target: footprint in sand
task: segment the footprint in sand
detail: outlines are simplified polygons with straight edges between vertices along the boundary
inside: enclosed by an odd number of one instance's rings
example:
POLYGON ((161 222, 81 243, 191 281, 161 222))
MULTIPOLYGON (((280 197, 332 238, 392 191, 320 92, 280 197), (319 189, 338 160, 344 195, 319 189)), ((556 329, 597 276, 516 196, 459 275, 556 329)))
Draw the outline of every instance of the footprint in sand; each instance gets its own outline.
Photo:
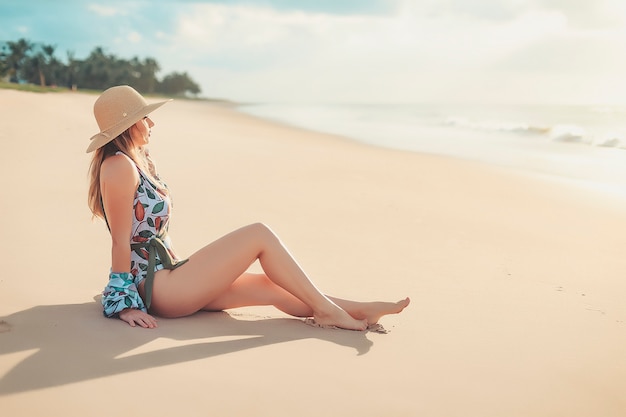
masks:
POLYGON ((0 322, 0 333, 6 332, 10 331, 11 327, 11 325, 7 322, 3 320, 1 321, 0 322))
MULTIPOLYGON (((321 325, 316 322, 313 318, 304 318, 304 323, 310 326, 315 327, 329 329, 342 330, 337 327, 330 325, 321 325)), ((366 331, 383 334, 389 333, 389 330, 386 329, 381 325, 377 323, 376 324, 368 325, 366 331)))

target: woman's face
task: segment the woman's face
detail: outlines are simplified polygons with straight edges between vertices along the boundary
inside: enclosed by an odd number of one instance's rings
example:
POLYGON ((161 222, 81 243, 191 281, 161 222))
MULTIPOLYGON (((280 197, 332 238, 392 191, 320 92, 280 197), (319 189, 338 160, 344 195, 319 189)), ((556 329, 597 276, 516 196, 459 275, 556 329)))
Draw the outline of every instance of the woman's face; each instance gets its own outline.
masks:
POLYGON ((131 137, 135 146, 140 147, 148 144, 150 139, 151 127, 155 126, 153 122, 149 117, 150 116, 146 116, 134 124, 130 131, 131 137))

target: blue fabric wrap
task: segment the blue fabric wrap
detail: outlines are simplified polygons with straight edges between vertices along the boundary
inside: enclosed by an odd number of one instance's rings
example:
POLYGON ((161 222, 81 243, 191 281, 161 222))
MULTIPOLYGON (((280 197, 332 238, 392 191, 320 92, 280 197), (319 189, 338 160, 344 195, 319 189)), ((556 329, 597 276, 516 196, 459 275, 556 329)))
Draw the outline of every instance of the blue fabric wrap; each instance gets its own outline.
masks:
POLYGON ((134 276, 130 273, 125 272, 121 273, 111 272, 109 275, 109 281, 102 294, 102 304, 104 308, 103 312, 104 316, 110 318, 117 317, 120 312, 128 308, 141 310, 147 313, 147 310, 134 282, 134 276))

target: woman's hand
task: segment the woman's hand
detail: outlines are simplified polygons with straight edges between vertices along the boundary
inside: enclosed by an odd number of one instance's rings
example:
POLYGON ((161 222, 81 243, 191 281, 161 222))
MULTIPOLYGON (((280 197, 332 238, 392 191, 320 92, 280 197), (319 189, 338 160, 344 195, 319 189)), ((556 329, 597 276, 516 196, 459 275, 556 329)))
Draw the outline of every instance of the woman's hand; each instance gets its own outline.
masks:
POLYGON ((157 328, 157 320, 152 316, 140 310, 134 309, 124 309, 119 314, 119 318, 124 321, 128 323, 130 326, 135 327, 138 325, 144 328, 157 328))

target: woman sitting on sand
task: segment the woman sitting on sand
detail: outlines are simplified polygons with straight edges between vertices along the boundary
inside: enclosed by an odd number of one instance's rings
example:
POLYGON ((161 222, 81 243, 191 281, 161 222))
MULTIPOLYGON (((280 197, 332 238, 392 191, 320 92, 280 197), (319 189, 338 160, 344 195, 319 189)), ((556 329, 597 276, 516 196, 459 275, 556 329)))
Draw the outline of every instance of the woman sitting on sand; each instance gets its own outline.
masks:
POLYGON ((104 91, 94 104, 94 114, 101 132, 92 137, 87 152, 94 152, 90 168, 89 206, 94 215, 105 219, 112 238, 112 261, 108 284, 104 290, 102 300, 105 317, 117 317, 134 327, 154 328, 158 325, 154 316, 177 317, 189 315, 200 310, 216 311, 252 305, 273 305, 281 311, 297 317, 312 317, 316 325, 363 331, 386 314, 399 313, 410 303, 408 298, 398 302, 358 302, 330 297, 321 293, 302 270, 274 233, 264 224, 253 224, 234 231, 204 247, 185 260, 179 260, 174 253, 167 233, 171 207, 168 189, 157 173, 155 166, 146 149, 154 123, 147 115, 168 101, 150 104, 135 90, 127 86, 117 86, 104 91), (263 274, 246 273, 250 265, 258 259, 263 269, 263 274))

